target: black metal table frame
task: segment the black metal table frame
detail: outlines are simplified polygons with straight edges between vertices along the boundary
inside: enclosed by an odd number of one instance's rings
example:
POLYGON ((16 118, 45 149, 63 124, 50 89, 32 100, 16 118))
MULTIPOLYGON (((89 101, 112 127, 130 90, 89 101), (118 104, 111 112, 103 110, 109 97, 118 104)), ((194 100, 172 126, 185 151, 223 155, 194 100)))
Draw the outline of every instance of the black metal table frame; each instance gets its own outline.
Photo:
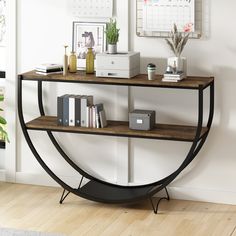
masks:
MULTIPOLYGON (((18 112, 19 118, 23 133, 29 147, 34 155, 36 159, 45 171, 64 189, 60 201, 61 204, 70 193, 72 193, 83 198, 94 201, 106 203, 122 203, 135 202, 147 199, 149 199, 155 214, 158 212, 158 207, 161 200, 165 199, 169 200, 169 195, 167 190, 167 186, 189 165, 199 152, 205 142, 212 124, 213 117, 214 111, 214 80, 208 85, 204 87, 200 86, 191 90, 198 90, 198 117, 197 128, 194 140, 188 153, 186 157, 178 169, 168 176, 164 178, 153 183, 137 186, 123 186, 117 185, 103 181, 92 176, 78 166, 65 152, 60 146, 56 139, 51 131, 46 131, 51 141, 57 150, 66 162, 79 173, 80 173, 82 177, 77 189, 73 188, 67 184, 56 175, 47 165, 37 151, 33 143, 32 142, 24 119, 22 101, 22 83, 24 79, 22 75, 18 75, 18 112), (150 187, 146 193, 142 196, 125 202, 121 201, 104 200, 87 194, 84 192, 80 191, 81 185, 84 178, 86 178, 108 186, 114 186, 117 188, 130 188, 128 189, 137 188, 150 187), (204 104, 203 97, 204 99, 203 90, 210 86, 210 101, 208 118, 207 123, 207 131, 201 138, 201 133, 203 126, 203 108, 204 104), (153 195, 160 191, 164 189, 166 193, 166 197, 160 198, 158 202, 154 204, 153 199, 153 195)), ((43 90, 42 80, 36 79, 32 81, 36 81, 38 86, 38 103, 39 111, 41 116, 45 116, 42 98, 42 88, 43 90)), ((80 81, 65 81, 67 80, 61 82, 80 83, 80 81)), ((179 89, 190 89, 190 88, 186 88, 176 88, 179 89)), ((53 81, 43 81, 46 82, 55 82, 53 81)))

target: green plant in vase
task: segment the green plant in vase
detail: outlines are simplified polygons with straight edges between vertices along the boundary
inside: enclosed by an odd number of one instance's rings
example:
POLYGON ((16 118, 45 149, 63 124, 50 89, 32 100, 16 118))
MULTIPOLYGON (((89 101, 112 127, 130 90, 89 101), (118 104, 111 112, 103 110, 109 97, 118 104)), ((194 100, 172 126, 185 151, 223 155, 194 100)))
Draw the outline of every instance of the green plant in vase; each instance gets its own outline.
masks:
MULTIPOLYGON (((6 130, 6 126, 7 122, 4 117, 0 116, 0 140, 6 141, 9 142, 8 134, 6 130)), ((0 95, 0 102, 4 101, 4 96, 2 95, 0 95)), ((0 111, 3 111, 2 107, 1 109, 0 107, 0 111)))
POLYGON ((168 66, 170 66, 177 72, 184 72, 186 76, 187 65, 186 67, 186 58, 181 57, 181 54, 189 38, 189 33, 187 33, 179 32, 177 27, 175 23, 170 33, 170 39, 165 39, 171 50, 174 53, 175 57, 172 57, 168 58, 168 66))
POLYGON ((108 53, 113 54, 117 53, 117 43, 119 40, 119 33, 120 29, 117 28, 117 24, 116 20, 110 19, 110 22, 108 23, 107 24, 106 36, 108 47, 108 53))

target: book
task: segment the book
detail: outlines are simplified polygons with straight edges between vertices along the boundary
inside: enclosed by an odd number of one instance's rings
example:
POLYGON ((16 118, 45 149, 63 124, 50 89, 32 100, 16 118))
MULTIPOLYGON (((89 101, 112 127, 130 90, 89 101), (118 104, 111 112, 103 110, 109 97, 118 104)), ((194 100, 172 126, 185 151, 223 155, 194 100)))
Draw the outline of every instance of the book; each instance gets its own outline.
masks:
POLYGON ((73 95, 70 95, 69 98, 69 126, 75 126, 75 97, 77 96, 73 95))
POLYGON ((106 116, 104 108, 103 110, 99 112, 99 116, 101 124, 101 128, 103 128, 107 126, 107 123, 106 116))
POLYGON ((71 95, 66 94, 65 96, 64 94, 63 101, 63 126, 69 126, 69 96, 71 95))
POLYGON ((44 72, 36 71, 36 74, 44 75, 57 74, 63 73, 61 72, 63 71, 52 72, 48 72, 50 73, 44 72))
POLYGON ((57 98, 57 123, 59 126, 63 126, 63 99, 65 95, 63 95, 58 97, 57 98))
POLYGON ((95 107, 95 126, 96 128, 100 128, 101 127, 101 123, 100 119, 99 114, 100 111, 104 110, 103 104, 101 102, 100 104, 96 104, 95 107))
POLYGON ((89 107, 93 105, 93 96, 82 96, 81 99, 81 127, 89 127, 89 109, 86 108, 89 107))
POLYGON ((180 72, 182 73, 173 74, 169 73, 165 73, 163 78, 162 79, 163 82, 178 82, 182 80, 183 78, 184 80, 185 75, 184 77, 184 73, 180 72))
POLYGON ((176 79, 162 78, 162 82, 178 82, 182 80, 176 79))
POLYGON ((87 128, 91 127, 90 124, 90 120, 91 108, 92 107, 88 106, 86 108, 86 116, 85 127, 87 127, 87 128))
POLYGON ((75 126, 81 126, 81 97, 82 96, 79 95, 75 96, 75 126))
POLYGON ((44 71, 55 69, 63 69, 63 65, 62 64, 48 63, 43 63, 45 64, 41 64, 35 67, 35 70, 44 71))
POLYGON ((91 118, 92 122, 91 121, 92 125, 91 127, 96 128, 96 111, 95 106, 92 106, 91 109, 92 110, 91 114, 91 118))

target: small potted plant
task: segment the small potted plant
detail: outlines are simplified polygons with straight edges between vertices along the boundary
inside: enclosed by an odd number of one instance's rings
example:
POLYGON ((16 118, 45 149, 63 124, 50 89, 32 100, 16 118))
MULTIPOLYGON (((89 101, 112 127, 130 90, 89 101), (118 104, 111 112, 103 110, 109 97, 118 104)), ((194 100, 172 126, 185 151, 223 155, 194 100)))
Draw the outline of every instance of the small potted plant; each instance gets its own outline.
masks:
POLYGON ((120 29, 117 28, 117 24, 116 20, 110 19, 110 21, 107 25, 107 29, 105 33, 106 33, 106 37, 108 45, 108 53, 111 54, 116 54, 117 52, 117 43, 119 40, 119 33, 120 29))
POLYGON ((174 53, 175 57, 172 57, 168 58, 168 66, 172 67, 175 72, 183 72, 185 75, 186 77, 187 71, 186 58, 181 57, 181 54, 189 38, 189 33, 185 33, 179 32, 175 23, 172 30, 170 33, 170 39, 165 39, 171 50, 174 53))
MULTIPOLYGON (((1 116, 0 117, 0 140, 6 142, 6 141, 9 142, 9 140, 8 135, 6 131, 6 127, 5 127, 7 123, 5 119, 1 116)), ((0 101, 1 103, 4 99, 4 96, 2 95, 0 95, 0 101)), ((2 111, 4 110, 0 108, 0 111, 2 111)))

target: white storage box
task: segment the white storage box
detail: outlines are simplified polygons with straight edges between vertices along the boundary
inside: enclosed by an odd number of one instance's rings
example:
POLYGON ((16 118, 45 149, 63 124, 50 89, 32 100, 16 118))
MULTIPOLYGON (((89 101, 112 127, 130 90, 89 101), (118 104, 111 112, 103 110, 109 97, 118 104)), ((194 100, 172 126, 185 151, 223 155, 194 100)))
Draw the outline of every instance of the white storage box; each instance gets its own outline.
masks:
POLYGON ((111 54, 105 53, 97 54, 96 57, 96 76, 99 77, 104 77, 125 78, 131 78, 139 74, 140 72, 140 53, 134 52, 126 52, 128 53, 123 53, 111 54))

